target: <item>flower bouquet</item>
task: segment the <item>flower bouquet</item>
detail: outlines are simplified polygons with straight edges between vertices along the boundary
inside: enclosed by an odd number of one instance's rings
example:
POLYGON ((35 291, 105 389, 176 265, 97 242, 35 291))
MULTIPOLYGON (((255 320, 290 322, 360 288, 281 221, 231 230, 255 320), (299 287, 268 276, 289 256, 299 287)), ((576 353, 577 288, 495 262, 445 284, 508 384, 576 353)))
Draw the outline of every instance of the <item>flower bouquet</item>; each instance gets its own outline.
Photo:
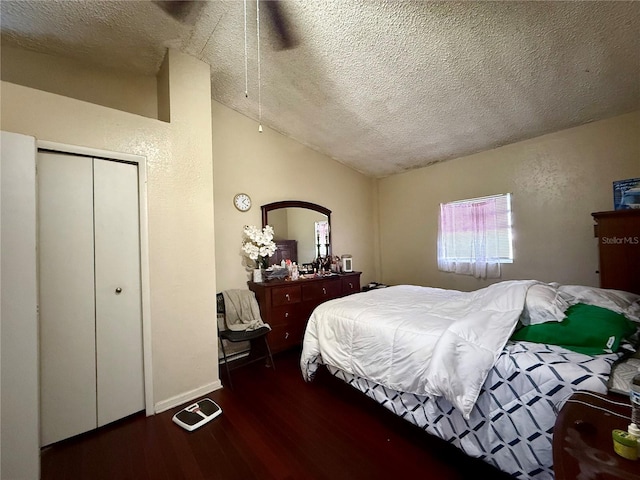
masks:
POLYGON ((273 238, 274 229, 267 224, 262 230, 255 226, 245 226, 243 230, 244 237, 242 245, 242 250, 251 260, 255 262, 255 269, 262 270, 268 268, 268 258, 274 254, 277 248, 273 238))

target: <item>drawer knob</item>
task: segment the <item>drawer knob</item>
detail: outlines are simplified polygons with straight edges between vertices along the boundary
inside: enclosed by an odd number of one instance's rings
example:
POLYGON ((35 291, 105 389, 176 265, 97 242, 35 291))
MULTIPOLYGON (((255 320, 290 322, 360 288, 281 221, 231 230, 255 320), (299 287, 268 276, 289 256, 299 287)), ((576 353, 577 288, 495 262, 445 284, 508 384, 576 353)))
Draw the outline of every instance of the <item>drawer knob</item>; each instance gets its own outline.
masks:
POLYGON ((285 332, 285 339, 288 339, 289 335, 289 332, 285 332))
POLYGON ((289 312, 285 312, 285 318, 288 318, 289 314, 289 312))
POLYGON ((323 289, 322 287, 323 295, 326 295, 327 294, 326 290, 327 289, 323 287, 323 289))
POLYGON ((352 289, 353 289, 353 285, 350 281, 349 283, 349 288, 352 289))
POLYGON ((286 300, 289 301, 290 301, 290 296, 287 292, 287 294, 285 294, 286 300))

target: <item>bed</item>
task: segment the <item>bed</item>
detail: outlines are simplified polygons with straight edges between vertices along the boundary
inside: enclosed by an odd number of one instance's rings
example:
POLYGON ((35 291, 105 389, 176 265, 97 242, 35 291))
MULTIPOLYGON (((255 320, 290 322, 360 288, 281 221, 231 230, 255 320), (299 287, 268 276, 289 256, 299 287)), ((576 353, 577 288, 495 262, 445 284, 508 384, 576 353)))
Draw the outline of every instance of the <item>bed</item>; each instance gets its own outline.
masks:
POLYGON ((312 313, 306 329, 300 363, 304 380, 311 381, 320 366, 406 420, 451 443, 469 455, 480 458, 518 479, 553 479, 552 436, 556 416, 569 395, 579 390, 606 393, 612 365, 636 350, 640 317, 640 296, 623 292, 571 285, 548 284, 531 280, 500 282, 473 292, 465 292, 407 285, 401 285, 357 294, 321 304, 312 313), (591 317, 583 317, 587 309, 591 317))

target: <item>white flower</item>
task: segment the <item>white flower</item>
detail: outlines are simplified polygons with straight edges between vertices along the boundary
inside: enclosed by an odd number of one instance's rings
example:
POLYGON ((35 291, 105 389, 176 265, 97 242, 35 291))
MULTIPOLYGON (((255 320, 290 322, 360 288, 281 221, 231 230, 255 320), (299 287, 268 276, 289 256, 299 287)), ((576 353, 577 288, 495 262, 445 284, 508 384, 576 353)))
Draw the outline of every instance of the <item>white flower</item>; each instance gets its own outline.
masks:
POLYGON ((273 255, 277 248, 273 239, 274 230, 271 226, 267 225, 261 230, 255 226, 245 226, 243 230, 245 238, 242 244, 242 249, 249 258, 257 263, 258 266, 262 265, 265 259, 273 255))

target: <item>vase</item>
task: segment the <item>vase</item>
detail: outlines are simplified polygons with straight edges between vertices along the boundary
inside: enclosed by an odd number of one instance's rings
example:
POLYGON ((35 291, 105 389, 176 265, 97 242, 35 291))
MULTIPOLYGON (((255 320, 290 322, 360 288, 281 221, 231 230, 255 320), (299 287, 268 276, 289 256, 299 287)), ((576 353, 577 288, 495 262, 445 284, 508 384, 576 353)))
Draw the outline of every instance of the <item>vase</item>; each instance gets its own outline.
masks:
POLYGON ((253 270, 253 280, 255 283, 259 283, 263 282, 263 273, 262 269, 258 268, 253 270))
POLYGON ((261 269, 265 271, 268 267, 268 257, 258 257, 258 258, 256 261, 256 266, 261 269))

